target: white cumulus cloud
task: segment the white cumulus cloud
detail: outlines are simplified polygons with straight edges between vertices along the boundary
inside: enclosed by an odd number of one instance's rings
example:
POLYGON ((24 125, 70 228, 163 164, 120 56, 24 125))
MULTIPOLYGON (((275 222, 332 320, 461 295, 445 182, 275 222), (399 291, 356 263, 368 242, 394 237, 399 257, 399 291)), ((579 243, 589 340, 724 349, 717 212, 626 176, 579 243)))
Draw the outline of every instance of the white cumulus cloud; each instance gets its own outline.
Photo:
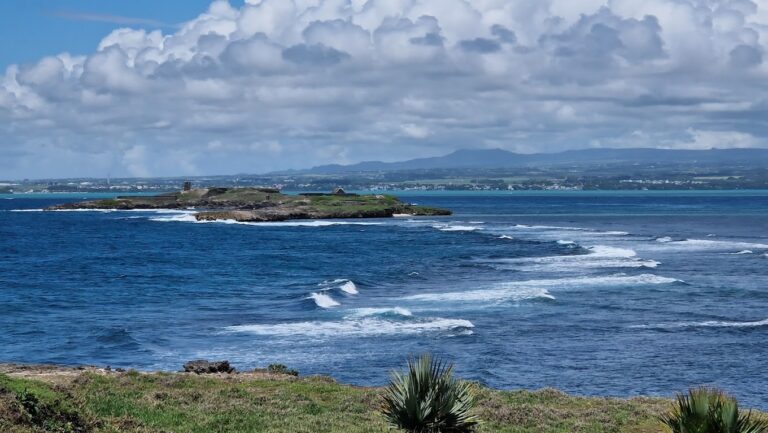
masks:
POLYGON ((112 31, 85 57, 59 53, 29 64, 11 65, 0 78, 0 177, 107 176, 259 172, 326 163, 378 159, 389 160, 439 154, 460 148, 495 147, 528 151, 551 151, 594 146, 688 147, 692 148, 765 146, 768 130, 764 121, 768 100, 763 83, 768 79, 768 3, 740 0, 248 0, 241 8, 217 0, 196 18, 168 31, 148 31, 137 25, 112 31))

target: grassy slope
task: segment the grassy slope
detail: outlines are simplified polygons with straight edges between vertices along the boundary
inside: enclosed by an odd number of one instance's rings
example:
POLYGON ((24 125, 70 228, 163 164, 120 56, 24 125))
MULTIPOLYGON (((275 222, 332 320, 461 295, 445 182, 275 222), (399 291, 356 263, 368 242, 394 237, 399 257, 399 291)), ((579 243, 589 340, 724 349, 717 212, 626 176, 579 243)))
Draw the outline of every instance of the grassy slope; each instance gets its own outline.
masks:
MULTIPOLYGON (((390 431, 379 413, 380 389, 339 385, 325 378, 292 379, 285 376, 272 377, 247 375, 215 376, 158 373, 149 375, 132 373, 103 375, 84 373, 69 379, 43 382, 0 375, 0 431, 19 432, 74 431, 77 426, 88 432, 269 432, 279 433, 324 432, 354 433, 390 431), (48 412, 46 426, 41 419, 30 420, 15 395, 26 388, 39 397, 38 406, 48 412)), ((661 431, 655 415, 669 407, 669 401, 645 398, 626 400, 572 397, 553 390, 502 392, 480 388, 478 413, 484 422, 479 431, 519 433, 538 432, 606 432, 648 433, 661 431)))

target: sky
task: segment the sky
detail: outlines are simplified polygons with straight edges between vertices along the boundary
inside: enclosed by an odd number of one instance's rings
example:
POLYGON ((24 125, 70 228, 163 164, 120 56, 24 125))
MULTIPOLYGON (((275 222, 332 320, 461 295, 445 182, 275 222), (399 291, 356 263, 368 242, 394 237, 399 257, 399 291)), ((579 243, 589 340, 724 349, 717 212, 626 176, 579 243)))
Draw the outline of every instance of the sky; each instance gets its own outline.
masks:
POLYGON ((369 160, 391 161, 445 154, 457 149, 500 148, 517 152, 555 152, 569 149, 637 147, 702 149, 768 146, 768 0, 164 0, 107 1, 103 0, 29 0, 0 2, 0 179, 127 176, 134 177, 251 173, 369 160))

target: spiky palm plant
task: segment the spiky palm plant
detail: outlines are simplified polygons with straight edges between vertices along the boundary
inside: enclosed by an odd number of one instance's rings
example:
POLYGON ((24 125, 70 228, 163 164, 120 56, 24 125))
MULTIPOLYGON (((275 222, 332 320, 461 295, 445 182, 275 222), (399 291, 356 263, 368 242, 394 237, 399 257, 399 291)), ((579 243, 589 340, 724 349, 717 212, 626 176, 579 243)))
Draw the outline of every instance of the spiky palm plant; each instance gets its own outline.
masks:
POLYGON ((434 358, 430 355, 423 355, 421 358, 408 360, 408 369, 405 373, 392 372, 390 384, 385 391, 383 413, 391 425, 413 433, 460 433, 473 432, 478 423, 476 417, 470 413, 476 401, 470 383, 453 378, 453 365, 434 358))
POLYGON ((686 394, 678 394, 675 408, 669 413, 662 416, 661 420, 672 433, 768 433, 768 420, 753 418, 751 412, 745 413, 740 413, 736 399, 725 394, 720 390, 703 388, 692 389, 686 394))

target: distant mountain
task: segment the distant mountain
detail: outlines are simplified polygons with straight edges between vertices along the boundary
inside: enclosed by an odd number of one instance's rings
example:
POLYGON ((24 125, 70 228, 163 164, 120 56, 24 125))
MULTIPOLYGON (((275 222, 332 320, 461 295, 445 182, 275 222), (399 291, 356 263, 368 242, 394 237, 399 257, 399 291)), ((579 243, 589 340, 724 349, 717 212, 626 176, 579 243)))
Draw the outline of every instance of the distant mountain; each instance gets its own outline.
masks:
POLYGON ((589 149, 573 150, 557 153, 519 154, 500 149, 459 150, 444 156, 415 159, 399 162, 368 161, 350 165, 333 164, 314 167, 306 170, 295 170, 286 173, 297 174, 334 174, 412 170, 475 168, 497 169, 510 167, 566 165, 570 164, 581 165, 615 164, 619 163, 634 164, 698 164, 702 165, 719 164, 739 164, 764 167, 768 166, 768 149, 720 149, 698 150, 657 149, 651 148, 630 148, 626 149, 589 149))

